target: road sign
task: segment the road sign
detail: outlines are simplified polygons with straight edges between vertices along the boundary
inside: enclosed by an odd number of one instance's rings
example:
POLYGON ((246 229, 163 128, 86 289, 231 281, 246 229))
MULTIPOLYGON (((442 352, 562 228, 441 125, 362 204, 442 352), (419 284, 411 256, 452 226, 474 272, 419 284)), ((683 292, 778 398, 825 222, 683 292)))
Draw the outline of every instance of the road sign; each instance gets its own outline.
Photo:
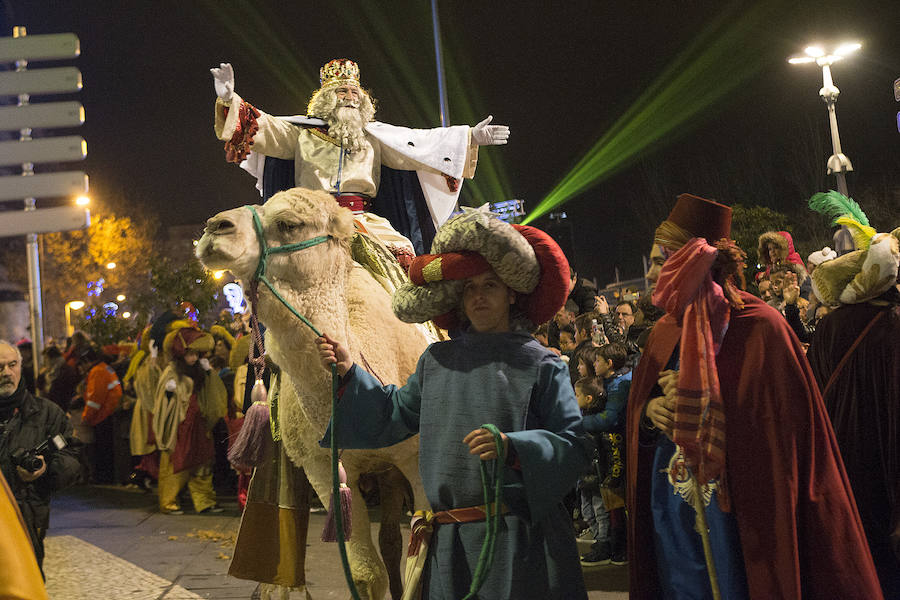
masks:
POLYGON ((3 218, 0 218, 0 237, 7 237, 23 235, 31 233, 43 233, 83 229, 90 225, 90 209, 74 206, 66 206, 28 211, 21 210, 1 212, 3 218))
POLYGON ((73 33, 64 33, 60 34, 28 35, 21 37, 0 37, 0 62, 13 62, 24 59, 31 60, 54 60, 74 58, 80 56, 80 45, 78 37, 73 33))
POLYGON ((58 137, 43 138, 29 141, 16 141, 0 142, 0 165, 18 165, 24 163, 39 163, 83 160, 87 153, 87 143, 81 136, 62 136, 58 137))
POLYGON ((900 102, 900 78, 899 78, 894 81, 893 87, 894 91, 894 96, 896 101, 900 102))
POLYGON ((87 193, 89 188, 88 177, 84 172, 78 171, 63 172, 40 174, 27 176, 19 175, 0 177, 0 201, 21 200, 28 197, 39 198, 58 197, 65 196, 69 197, 82 195, 87 193))
POLYGON ((79 92, 82 88, 82 80, 80 70, 75 67, 60 67, 53 68, 0 73, 0 95, 39 94, 49 94, 79 92))
POLYGON ((7 130, 18 130, 24 128, 48 128, 81 126, 84 122, 84 110, 82 104, 73 100, 68 102, 56 102, 0 107, 0 129, 7 130))

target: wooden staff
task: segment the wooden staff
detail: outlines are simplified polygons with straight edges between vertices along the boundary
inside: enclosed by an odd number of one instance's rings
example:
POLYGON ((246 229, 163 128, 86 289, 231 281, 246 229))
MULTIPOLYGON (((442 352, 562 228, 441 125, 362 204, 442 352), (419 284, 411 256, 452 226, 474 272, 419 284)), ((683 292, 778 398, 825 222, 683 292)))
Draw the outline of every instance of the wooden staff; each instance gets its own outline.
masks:
POLYGON ((694 490, 691 503, 696 513, 695 528, 701 537, 706 565, 712 593, 713 600, 721 600, 721 596, 712 552, 705 512, 703 497, 703 490, 692 471, 689 471, 691 480, 694 490))

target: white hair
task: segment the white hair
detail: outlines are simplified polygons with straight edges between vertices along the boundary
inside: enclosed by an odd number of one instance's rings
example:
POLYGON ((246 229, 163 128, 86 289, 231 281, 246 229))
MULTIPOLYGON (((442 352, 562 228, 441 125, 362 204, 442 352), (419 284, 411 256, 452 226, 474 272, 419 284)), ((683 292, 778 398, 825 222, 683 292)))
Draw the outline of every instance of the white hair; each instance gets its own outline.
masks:
POLYGON ((23 360, 23 358, 20 349, 14 344, 6 340, 0 339, 0 345, 4 345, 8 346, 13 349, 16 353, 20 364, 23 360))

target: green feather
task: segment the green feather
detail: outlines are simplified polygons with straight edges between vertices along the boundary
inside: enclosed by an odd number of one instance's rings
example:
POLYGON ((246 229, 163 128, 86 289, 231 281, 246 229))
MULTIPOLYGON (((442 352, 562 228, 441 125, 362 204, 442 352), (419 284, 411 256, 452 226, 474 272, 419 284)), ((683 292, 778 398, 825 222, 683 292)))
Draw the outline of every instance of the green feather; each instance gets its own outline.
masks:
POLYGON ((840 217, 845 216, 850 218, 863 226, 869 226, 869 221, 859 205, 854 200, 836 191, 832 190, 824 193, 818 193, 812 196, 808 202, 809 208, 832 218, 832 224, 836 224, 836 220, 840 217))

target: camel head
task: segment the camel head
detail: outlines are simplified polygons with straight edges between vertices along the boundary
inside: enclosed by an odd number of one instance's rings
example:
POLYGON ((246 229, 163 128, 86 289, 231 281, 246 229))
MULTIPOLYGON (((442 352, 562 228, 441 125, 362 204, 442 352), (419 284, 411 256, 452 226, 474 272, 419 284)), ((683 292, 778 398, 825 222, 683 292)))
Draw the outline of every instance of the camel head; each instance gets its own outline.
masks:
MULTIPOLYGON (((271 279, 281 279, 297 283, 320 280, 323 274, 334 273, 343 267, 349 258, 349 244, 354 232, 352 213, 347 209, 339 206, 327 192, 296 188, 275 194, 265 205, 254 207, 260 219, 266 244, 271 248, 305 241, 320 236, 331 236, 328 242, 290 253, 269 255, 266 275, 271 279)), ((207 268, 229 270, 239 280, 248 281, 253 277, 259 261, 260 248, 251 212, 246 206, 222 212, 209 219, 195 254, 207 268)))

